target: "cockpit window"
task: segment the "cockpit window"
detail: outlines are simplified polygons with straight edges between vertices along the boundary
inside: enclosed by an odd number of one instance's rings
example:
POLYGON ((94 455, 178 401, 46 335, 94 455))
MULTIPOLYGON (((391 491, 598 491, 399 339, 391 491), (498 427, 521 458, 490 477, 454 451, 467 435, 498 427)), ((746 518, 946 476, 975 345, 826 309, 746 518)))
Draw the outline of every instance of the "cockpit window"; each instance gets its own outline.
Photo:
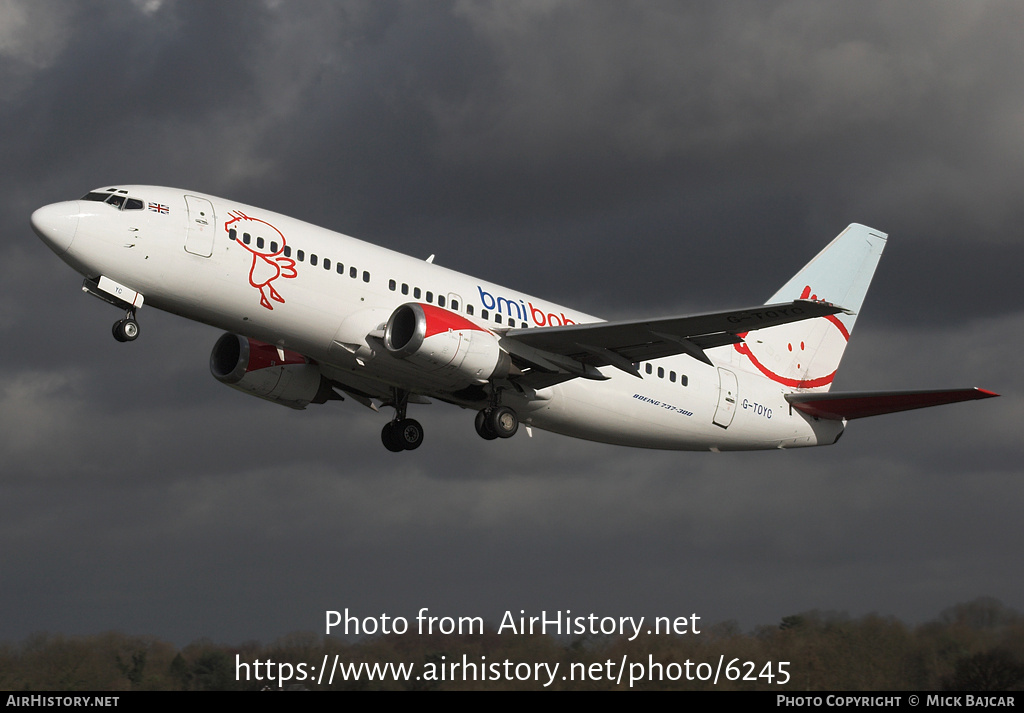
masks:
POLYGON ((120 210, 140 210, 144 209, 145 205, 143 201, 139 199, 129 198, 125 195, 126 191, 112 188, 105 191, 92 191, 83 196, 80 200, 100 202, 104 202, 109 204, 120 210))

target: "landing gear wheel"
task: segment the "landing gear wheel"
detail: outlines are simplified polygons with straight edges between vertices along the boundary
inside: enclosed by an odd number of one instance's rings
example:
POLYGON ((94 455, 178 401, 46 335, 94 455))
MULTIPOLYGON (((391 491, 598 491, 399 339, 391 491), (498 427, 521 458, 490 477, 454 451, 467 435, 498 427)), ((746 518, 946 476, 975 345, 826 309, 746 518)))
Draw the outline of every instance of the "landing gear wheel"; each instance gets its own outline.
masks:
POLYGON ((514 410, 508 407, 500 406, 491 410, 489 415, 486 418, 486 424, 490 430, 494 432, 498 437, 505 438, 511 438, 517 431, 519 423, 518 418, 514 410))
POLYGON ((383 427, 381 434, 382 443, 389 451, 398 452, 405 450, 413 450, 419 447, 423 441, 424 433, 422 426, 416 421, 412 419, 404 419, 390 422, 383 427))
POLYGON ((127 342, 134 341, 139 336, 139 326, 137 320, 130 318, 126 318, 114 323, 112 329, 112 333, 115 339, 120 342, 127 342))
POLYGON ((136 320, 129 318, 122 321, 121 326, 121 330, 127 342, 128 341, 133 341, 139 336, 139 326, 136 320))
POLYGON ((399 452, 405 450, 404 446, 399 442, 397 433, 395 427, 396 422, 388 422, 383 428, 381 432, 381 439, 384 446, 391 452, 399 452))
POLYGON ((416 420, 410 419, 406 419, 398 422, 395 431, 397 435, 397 440, 405 450, 413 450, 419 447, 423 441, 424 433, 422 426, 416 420))
POLYGON ((485 409, 478 412, 475 418, 475 425, 476 431, 480 437, 486 440, 494 440, 499 436, 488 427, 488 416, 489 410, 485 409))

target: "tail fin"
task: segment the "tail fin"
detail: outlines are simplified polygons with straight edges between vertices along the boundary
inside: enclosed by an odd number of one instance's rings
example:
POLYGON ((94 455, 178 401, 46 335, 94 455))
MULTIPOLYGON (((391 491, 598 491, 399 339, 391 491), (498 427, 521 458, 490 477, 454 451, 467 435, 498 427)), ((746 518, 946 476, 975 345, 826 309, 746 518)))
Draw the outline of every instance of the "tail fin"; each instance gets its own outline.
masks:
POLYGON ((887 239, 887 235, 862 225, 852 224, 837 237, 769 299, 768 303, 786 302, 798 299, 824 300, 850 310, 854 314, 838 314, 750 332, 745 335, 745 342, 735 345, 736 350, 745 357, 752 369, 785 386, 796 389, 829 390, 887 239))

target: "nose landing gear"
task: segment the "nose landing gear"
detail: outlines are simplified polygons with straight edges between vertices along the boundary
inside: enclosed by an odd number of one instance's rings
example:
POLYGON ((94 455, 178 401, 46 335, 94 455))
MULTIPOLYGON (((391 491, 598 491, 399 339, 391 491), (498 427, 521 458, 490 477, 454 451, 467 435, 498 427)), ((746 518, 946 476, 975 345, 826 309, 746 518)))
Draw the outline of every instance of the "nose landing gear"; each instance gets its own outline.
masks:
POLYGON ((82 290, 116 307, 125 310, 125 317, 114 324, 112 328, 113 337, 120 342, 128 342, 136 340, 140 331, 135 312, 143 305, 144 299, 142 294, 105 276, 100 276, 95 279, 88 277, 83 281, 82 290))
POLYGON ((114 323, 112 330, 113 337, 120 342, 128 342, 133 341, 138 338, 140 328, 135 316, 135 310, 131 309, 126 312, 126 317, 114 323))

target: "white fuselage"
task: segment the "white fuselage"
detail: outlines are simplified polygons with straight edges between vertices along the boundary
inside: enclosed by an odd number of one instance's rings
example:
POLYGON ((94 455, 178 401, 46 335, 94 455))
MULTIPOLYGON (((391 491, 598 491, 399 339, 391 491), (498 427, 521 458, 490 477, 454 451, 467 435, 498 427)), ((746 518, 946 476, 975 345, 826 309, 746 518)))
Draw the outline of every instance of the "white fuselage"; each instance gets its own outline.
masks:
MULTIPOLYGON (((144 295, 145 304, 306 355, 317 362, 325 376, 381 399, 395 387, 469 407, 482 407, 477 397, 448 390, 411 364, 395 358, 365 338, 382 327, 397 306, 410 302, 429 303, 455 312, 491 331, 599 322, 595 317, 285 216, 211 196, 158 187, 127 186, 127 194, 143 202, 143 209, 126 210, 98 201, 70 201, 40 209, 77 217, 45 240, 62 259, 88 278, 106 277, 144 295)), ((784 397, 787 389, 755 372, 731 345, 707 350, 714 367, 683 354, 640 364, 641 379, 611 367, 600 368, 609 380, 596 381, 578 378, 537 390, 506 389, 503 401, 516 410, 524 424, 579 438, 637 447, 688 450, 735 450, 832 444, 844 430, 842 421, 816 420, 790 408, 784 397)))

